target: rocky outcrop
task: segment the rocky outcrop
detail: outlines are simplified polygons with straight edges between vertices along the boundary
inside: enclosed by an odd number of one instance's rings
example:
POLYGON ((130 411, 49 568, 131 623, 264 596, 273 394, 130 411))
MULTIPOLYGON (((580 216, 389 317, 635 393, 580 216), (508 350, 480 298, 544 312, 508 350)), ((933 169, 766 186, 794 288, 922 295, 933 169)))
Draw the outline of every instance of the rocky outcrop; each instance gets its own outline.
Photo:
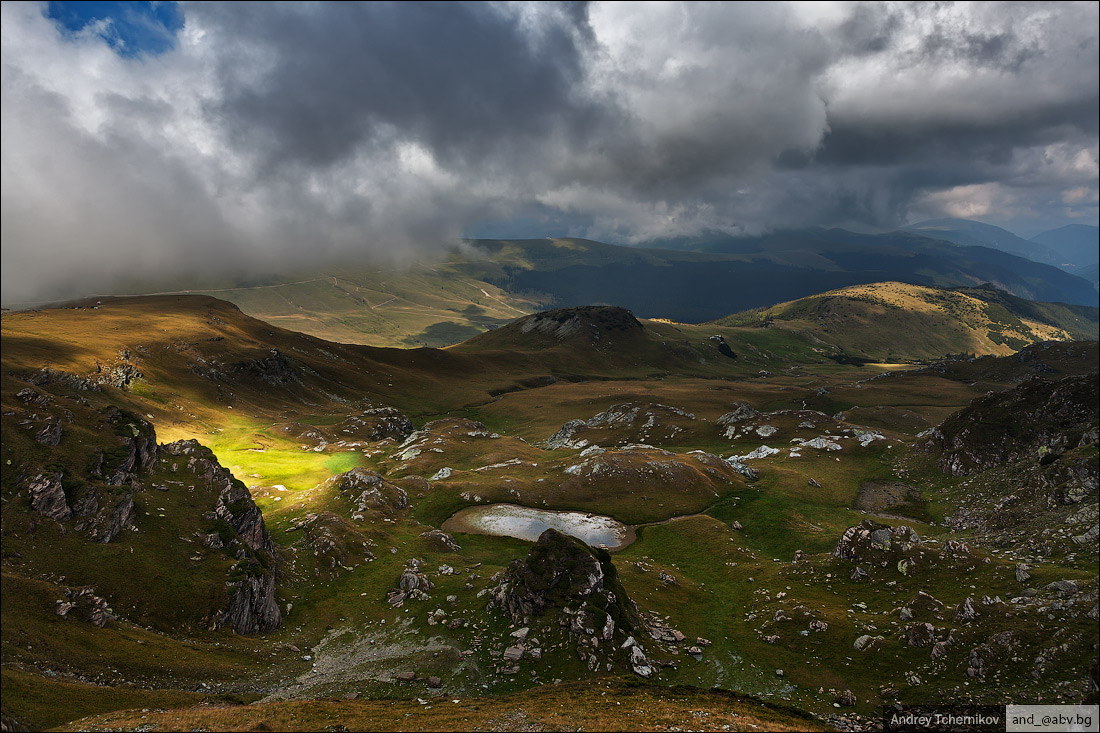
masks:
POLYGON ((102 629, 111 620, 116 618, 109 606, 107 600, 96 595, 93 587, 87 586, 78 588, 65 588, 64 593, 64 598, 56 601, 55 608, 55 614, 64 618, 72 619, 77 616, 102 629))
POLYGON ((524 334, 542 334, 558 340, 562 340, 572 337, 589 337, 595 343, 606 340, 608 336, 620 333, 644 333, 644 326, 627 310, 619 307, 597 306, 571 307, 533 314, 519 319, 509 326, 524 334))
POLYGON ((605 588, 605 564, 610 567, 610 562, 602 562, 596 551, 576 539, 549 528, 541 536, 525 559, 515 561, 509 566, 499 584, 492 592, 493 599, 499 607, 514 623, 523 624, 529 619, 542 615, 548 608, 563 608, 586 599, 605 588))
POLYGON ((168 455, 185 460, 188 470, 211 491, 218 492, 213 510, 204 515, 212 523, 210 535, 217 534, 217 542, 210 540, 210 546, 222 549, 238 560, 231 569, 226 584, 229 599, 227 609, 213 611, 210 616, 212 628, 230 625, 239 634, 273 631, 281 622, 281 614, 274 596, 278 557, 275 546, 265 525, 262 514, 247 488, 219 463, 211 451, 194 440, 181 440, 161 447, 168 455))
POLYGON ((1068 450, 1098 441, 1096 405, 1100 396, 1096 372, 1088 375, 1066 377, 1054 382, 1037 376, 1014 388, 975 400, 966 408, 952 415, 925 440, 924 448, 941 452, 938 464, 944 472, 957 476, 969 475, 1007 463, 1032 458, 1051 463, 1068 450))
POLYGON ((717 425, 721 428, 723 437, 732 439, 736 434, 737 430, 736 425, 747 420, 757 417, 761 414, 748 404, 743 402, 739 402, 734 404, 734 409, 720 416, 717 421, 717 425))
POLYGON ((369 408, 358 415, 349 416, 338 428, 341 433, 359 440, 363 440, 371 442, 387 439, 403 441, 414 431, 415 427, 411 420, 403 413, 392 407, 369 408))
POLYGON ((73 516, 62 486, 62 473, 51 473, 49 474, 40 474, 30 481, 27 487, 30 494, 32 508, 44 516, 59 521, 67 521, 73 516))
POLYGON ((646 677, 656 672, 633 632, 641 626, 641 617, 636 606, 623 589, 609 554, 604 550, 590 547, 579 540, 549 528, 543 533, 525 558, 513 561, 501 575, 498 585, 491 589, 489 607, 506 615, 515 624, 529 629, 545 642, 548 637, 564 632, 579 656, 592 671, 624 667, 646 677), (615 642, 616 637, 625 640, 620 644, 615 642))
POLYGON ((980 614, 976 608, 973 599, 968 596, 956 606, 953 617, 956 622, 963 623, 969 623, 978 620, 980 614))
POLYGON ((257 378, 272 386, 282 386, 301 383, 301 378, 299 372, 282 353, 275 349, 271 349, 269 356, 258 359, 239 362, 231 368, 232 373, 238 376, 257 378))
POLYGON ((925 551, 916 532, 907 526, 890 527, 865 518, 859 525, 846 529, 832 554, 833 557, 858 563, 864 563, 886 567, 892 565, 901 573, 908 574, 911 568, 922 560, 925 551))
POLYGON ((322 484, 321 489, 334 490, 346 495, 352 502, 354 512, 361 513, 370 509, 391 516, 409 507, 408 495, 405 490, 387 481, 378 472, 358 467, 332 477, 322 484))
POLYGON ((443 551, 456 553, 461 552, 462 548, 454 539, 451 535, 441 530, 436 529, 432 529, 421 534, 420 537, 426 541, 431 547, 437 551, 443 551))
POLYGON ((413 559, 403 571, 397 582, 397 587, 389 591, 386 599, 389 604, 395 607, 400 607, 407 600, 430 600, 429 592, 436 586, 419 570, 420 562, 413 559))
POLYGON ((122 498, 112 509, 105 508, 98 512, 90 524, 89 533, 89 538, 97 542, 107 543, 115 539, 122 530, 131 526, 136 516, 136 510, 132 493, 128 492, 122 498))
POLYGON ((59 445, 62 437, 62 423, 57 417, 48 417, 45 424, 35 435, 35 440, 43 445, 54 447, 59 445))
POLYGON ((588 439, 579 438, 578 435, 586 426, 585 420, 574 419, 567 422, 555 433, 546 441, 546 448, 550 450, 563 449, 578 449, 583 448, 589 444, 588 439))
POLYGON ((100 391, 99 386, 92 381, 71 373, 57 370, 46 366, 39 370, 23 376, 22 380, 37 387, 53 386, 76 391, 100 391))
POLYGON ((657 443, 670 440, 682 434, 696 417, 692 414, 674 406, 656 403, 631 403, 615 404, 585 421, 571 419, 545 443, 548 449, 580 449, 590 445, 625 445, 633 443, 657 443))
MULTIPOLYGON (((281 620, 281 612, 275 600, 275 574, 257 563, 257 567, 235 567, 233 573, 243 573, 244 577, 229 581, 226 585, 232 589, 228 608, 222 617, 220 625, 230 625, 238 634, 267 633, 279 627, 281 620)), ((231 579, 235 576, 231 573, 231 579)))
POLYGON ((96 372, 92 379, 96 384, 114 387, 120 389, 128 389, 133 382, 144 377, 143 373, 135 364, 128 361, 123 361, 113 364, 101 364, 97 362, 96 372))
POLYGON ((104 478, 107 484, 112 486, 135 485, 141 475, 152 472, 157 464, 159 448, 154 427, 145 419, 112 406, 107 409, 106 417, 118 438, 120 446, 103 459, 96 468, 96 472, 104 478))

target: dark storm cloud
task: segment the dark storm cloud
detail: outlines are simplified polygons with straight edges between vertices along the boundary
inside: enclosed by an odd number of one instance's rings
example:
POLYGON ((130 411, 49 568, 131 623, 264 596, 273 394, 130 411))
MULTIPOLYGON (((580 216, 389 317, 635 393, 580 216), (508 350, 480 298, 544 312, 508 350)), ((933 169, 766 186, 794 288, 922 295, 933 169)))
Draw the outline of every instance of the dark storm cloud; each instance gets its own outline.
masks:
POLYGON ((5 301, 104 287, 113 274, 292 267, 348 252, 394 260, 428 256, 489 221, 497 234, 512 220, 527 233, 568 234, 627 241, 713 229, 750 232, 802 224, 886 229, 923 216, 964 215, 1006 223, 1097 219, 1098 9, 1096 3, 666 3, 399 3, 196 3, 182 6, 185 21, 171 49, 158 56, 119 56, 97 28, 60 30, 36 4, 3 4, 3 284, 5 301))
POLYGON ((546 7, 543 24, 532 33, 524 32, 521 14, 504 12, 486 3, 373 3, 308 6, 260 3, 198 4, 188 11, 215 35, 213 40, 232 49, 217 61, 224 93, 211 110, 223 120, 236 148, 255 150, 266 167, 287 164, 324 167, 342 160, 362 146, 387 146, 393 136, 411 138, 427 146, 440 161, 453 165, 506 153, 561 134, 569 141, 582 134, 598 111, 579 92, 582 73, 580 42, 587 37, 583 6, 546 7), (249 29, 241 42, 239 29, 249 29))

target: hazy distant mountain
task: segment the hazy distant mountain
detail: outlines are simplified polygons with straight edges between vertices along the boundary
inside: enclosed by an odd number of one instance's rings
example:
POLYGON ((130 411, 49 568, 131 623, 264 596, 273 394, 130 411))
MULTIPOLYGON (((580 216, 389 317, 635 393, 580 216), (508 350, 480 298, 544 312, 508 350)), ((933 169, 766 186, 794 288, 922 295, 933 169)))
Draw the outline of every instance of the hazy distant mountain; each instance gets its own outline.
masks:
POLYGON ((1038 262, 1058 266, 1064 263, 1059 251, 1047 242, 1024 239, 1002 228, 972 220, 952 218, 946 218, 925 221, 904 227, 901 231, 908 231, 966 246, 982 246, 989 247, 1038 262))
POLYGON ((1055 251, 1061 260, 1060 264, 1075 267, 1094 265, 1100 260, 1100 227, 1077 224, 1071 224, 1062 227, 1045 231, 1031 238, 1033 242, 1043 245, 1055 251))
POLYGON ((487 260, 463 266, 471 274, 512 293, 548 294, 559 307, 617 303, 641 317, 664 317, 686 322, 700 322, 742 310, 769 305, 851 285, 888 281, 939 287, 971 286, 989 283, 1023 298, 1095 306, 1098 296, 1091 284, 1062 270, 987 247, 957 245, 908 232, 868 235, 837 229, 783 230, 761 237, 739 238, 709 234, 706 240, 669 242, 672 246, 695 247, 698 251, 616 246, 584 240, 479 240, 475 243, 488 254, 487 260))

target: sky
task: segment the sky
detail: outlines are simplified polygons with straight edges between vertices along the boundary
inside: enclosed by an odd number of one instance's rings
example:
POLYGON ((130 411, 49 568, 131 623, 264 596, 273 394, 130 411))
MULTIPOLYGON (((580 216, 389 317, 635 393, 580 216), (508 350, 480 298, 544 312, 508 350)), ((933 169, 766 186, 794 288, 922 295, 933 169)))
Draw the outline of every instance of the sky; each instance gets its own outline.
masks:
POLYGON ((828 225, 875 232, 938 216, 979 219, 1027 236, 1068 223, 1098 223, 1099 4, 1085 3, 636 3, 267 3, 55 3, 7 2, 0 5, 2 282, 4 303, 96 293, 126 275, 286 270, 344 256, 399 263, 435 256, 466 236, 578 236, 624 244, 709 230, 754 234, 778 228, 828 225))

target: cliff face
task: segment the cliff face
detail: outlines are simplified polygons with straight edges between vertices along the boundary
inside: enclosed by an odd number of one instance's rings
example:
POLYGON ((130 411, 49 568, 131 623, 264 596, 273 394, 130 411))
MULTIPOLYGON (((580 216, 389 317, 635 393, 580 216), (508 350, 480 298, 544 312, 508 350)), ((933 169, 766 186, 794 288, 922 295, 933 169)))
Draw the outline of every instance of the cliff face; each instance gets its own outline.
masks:
MULTIPOLYGON (((13 543, 30 543, 18 551, 27 566, 55 564, 58 557, 82 558, 65 563, 65 574, 98 591, 117 608, 140 609, 144 622, 166 625, 201 623, 211 627, 229 626, 241 634, 272 631, 282 620, 275 596, 278 555, 260 511, 246 487, 219 463, 211 451, 192 440, 159 446, 154 426, 140 415, 111 404, 100 385, 66 373, 44 370, 29 375, 5 403, 4 442, 10 459, 5 466, 3 532, 13 543), (138 550, 132 564, 103 565, 88 559, 90 543, 113 546, 123 542, 138 550), (189 597, 171 598, 156 596, 168 576, 152 567, 182 571, 184 565, 193 568, 170 580, 175 590, 189 597), (59 538, 49 545, 33 539, 42 524, 57 528, 59 538)), ((116 550, 104 550, 105 556, 118 558, 116 550)))
POLYGON ((1096 443, 1098 438, 1097 404, 1100 399, 1097 372, 1051 380, 1035 377, 1012 389, 988 395, 948 418, 927 440, 926 448, 942 451, 937 465, 945 472, 957 476, 971 475, 1003 464, 1035 457, 1049 464, 1069 450, 1096 443))
POLYGON ((215 530, 203 542, 209 547, 222 549, 238 560, 231 569, 226 583, 229 599, 227 608, 210 612, 210 623, 212 627, 230 626, 239 634, 273 631, 281 622, 281 613, 275 599, 275 584, 278 561, 276 549, 264 522, 262 513, 253 500, 247 488, 219 463, 211 451, 194 440, 185 440, 162 446, 169 456, 185 459, 187 468, 211 490, 218 492, 214 509, 205 516, 214 522, 215 530))

